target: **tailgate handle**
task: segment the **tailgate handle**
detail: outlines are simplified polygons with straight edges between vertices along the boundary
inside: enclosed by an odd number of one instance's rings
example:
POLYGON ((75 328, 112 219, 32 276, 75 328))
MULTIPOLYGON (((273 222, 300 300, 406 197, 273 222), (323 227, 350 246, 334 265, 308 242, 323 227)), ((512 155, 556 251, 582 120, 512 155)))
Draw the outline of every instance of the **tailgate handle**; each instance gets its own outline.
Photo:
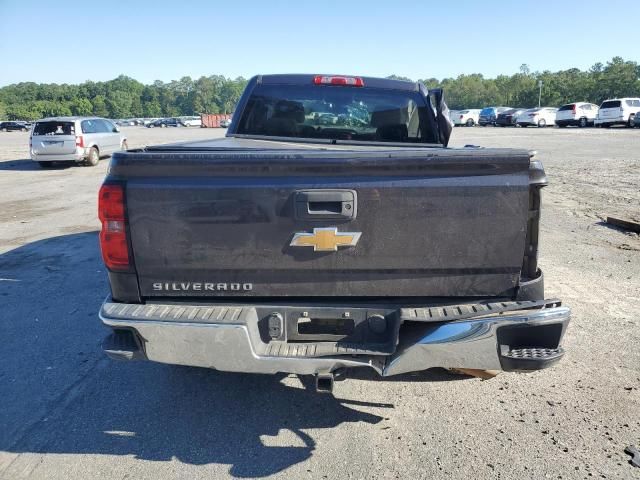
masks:
POLYGON ((320 189, 316 190, 311 190, 297 191, 295 194, 295 211, 297 219, 313 220, 334 219, 351 219, 356 218, 357 208, 357 196, 355 190, 331 190, 320 189))

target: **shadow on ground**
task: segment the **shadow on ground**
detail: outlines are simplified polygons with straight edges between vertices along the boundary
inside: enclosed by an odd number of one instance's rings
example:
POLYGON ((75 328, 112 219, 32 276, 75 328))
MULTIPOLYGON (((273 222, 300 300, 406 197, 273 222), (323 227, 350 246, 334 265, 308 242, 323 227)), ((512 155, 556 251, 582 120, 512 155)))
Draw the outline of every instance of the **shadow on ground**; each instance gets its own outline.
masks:
MULTIPOLYGON (((32 243, 0 255, 0 301, 2 305, 0 371, 3 393, 0 399, 0 451, 17 452, 129 455, 145 460, 166 461, 175 458, 190 464, 227 464, 231 474, 240 477, 260 477, 275 473, 310 458, 316 447, 315 440, 304 430, 335 427, 346 422, 379 423, 384 417, 365 411, 393 408, 390 404, 340 399, 314 393, 310 379, 283 381, 284 375, 274 376, 223 373, 209 370, 147 363, 120 363, 109 360, 101 353, 100 344, 107 332, 97 319, 97 311, 108 290, 106 275, 100 259, 96 231, 56 237, 32 243), (276 437, 284 430, 289 431, 289 445, 276 437)), ((354 376, 373 381, 378 379, 372 372, 357 372, 354 376)), ((423 376, 423 380, 442 380, 436 372, 435 377, 423 376)), ((417 381, 419 377, 405 376, 398 379, 417 381)))
POLYGON ((630 228, 625 228, 621 226, 602 220, 595 222, 595 225, 606 228, 610 230, 616 231, 622 233, 626 235, 633 235, 637 232, 633 232, 630 228))
POLYGON ((76 165, 75 162, 53 162, 52 165, 45 168, 41 167, 37 162, 30 159, 20 159, 18 160, 0 161, 0 171, 31 171, 40 170, 44 171, 51 170, 60 170, 70 168, 76 165))

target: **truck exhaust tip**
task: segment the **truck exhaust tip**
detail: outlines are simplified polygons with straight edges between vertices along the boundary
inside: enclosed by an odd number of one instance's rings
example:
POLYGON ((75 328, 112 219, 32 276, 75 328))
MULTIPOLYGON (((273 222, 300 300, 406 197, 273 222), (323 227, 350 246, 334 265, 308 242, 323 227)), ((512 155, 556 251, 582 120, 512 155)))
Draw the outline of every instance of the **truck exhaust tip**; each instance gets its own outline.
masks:
POLYGON ((334 376, 332 372, 327 374, 316 374, 316 392, 321 393, 325 393, 332 394, 333 390, 334 382, 334 376))

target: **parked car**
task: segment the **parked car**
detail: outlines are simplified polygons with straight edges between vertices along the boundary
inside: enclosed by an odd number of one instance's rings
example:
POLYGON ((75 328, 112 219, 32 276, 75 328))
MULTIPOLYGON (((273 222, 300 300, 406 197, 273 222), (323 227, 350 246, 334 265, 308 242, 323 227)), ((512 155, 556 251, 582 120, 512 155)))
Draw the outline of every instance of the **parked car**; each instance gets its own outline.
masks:
POLYGON ((32 130, 30 138, 30 155, 32 160, 36 161, 44 168, 51 166, 54 162, 63 161, 82 162, 93 167, 98 164, 100 157, 108 156, 116 151, 127 150, 127 139, 113 122, 106 119, 94 117, 53 117, 43 119, 36 122, 32 130))
POLYGON ((450 115, 452 122, 457 126, 463 126, 472 127, 478 124, 481 110, 479 109, 469 109, 463 110, 456 111, 455 115, 450 115))
POLYGON ((523 108, 513 108, 500 113, 497 115, 495 123, 496 126, 504 127, 509 126, 516 126, 516 117, 526 110, 523 108))
POLYGON ((634 118, 634 127, 639 128, 640 128, 640 115, 636 115, 634 118))
POLYGON ((202 123, 201 118, 198 116, 183 116, 185 117, 180 117, 179 119, 183 124, 184 126, 189 127, 201 127, 202 123))
POLYGON ((578 126, 582 128, 593 125, 598 113, 599 107, 594 104, 583 102, 576 102, 563 105, 558 109, 555 122, 558 127, 563 128, 567 126, 578 126))
POLYGON ((548 126, 553 126, 555 123, 557 108, 549 107, 543 107, 539 108, 535 108, 526 110, 516 117, 516 121, 518 125, 522 127, 535 126, 542 128, 548 126))
POLYGON ((478 123, 480 126, 495 125, 498 114, 506 111, 511 109, 511 107, 486 107, 480 111, 478 123))
POLYGON ((160 127, 158 128, 175 127, 181 127, 185 126, 179 119, 175 118, 165 118, 163 119, 159 119, 152 122, 146 125, 149 128, 153 128, 160 127))
POLYGON ((231 119, 222 119, 220 122, 220 127, 223 128, 229 128, 231 124, 231 119))
POLYGON ((640 98, 622 98, 606 100, 602 103, 599 110, 598 115, 595 120, 595 125, 607 128, 614 125, 626 125, 630 127, 634 126, 634 120, 640 112, 640 98))
POLYGON ((32 125, 25 122, 13 121, 7 121, 3 122, 0 122, 0 131, 6 132, 9 131, 24 131, 24 132, 28 131, 31 126, 32 125))

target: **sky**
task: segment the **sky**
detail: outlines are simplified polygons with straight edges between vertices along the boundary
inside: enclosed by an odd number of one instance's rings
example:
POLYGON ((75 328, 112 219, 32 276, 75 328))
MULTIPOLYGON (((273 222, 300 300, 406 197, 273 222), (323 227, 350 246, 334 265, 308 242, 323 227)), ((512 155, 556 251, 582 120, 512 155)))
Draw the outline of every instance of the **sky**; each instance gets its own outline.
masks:
POLYGON ((405 1, 315 0, 310 1, 244 0, 154 0, 103 1, 83 0, 0 0, 0 86, 25 81, 48 83, 80 83, 87 80, 105 81, 123 74, 145 83, 216 74, 232 77, 272 73, 330 73, 375 76, 401 75, 414 79, 455 77, 461 74, 481 73, 487 77, 515 73, 523 63, 533 71, 588 68, 597 62, 607 63, 614 55, 640 62, 640 45, 635 34, 640 13, 640 0, 597 1, 593 0, 482 1, 474 0, 405 1), (602 29, 601 24, 607 5, 615 5, 615 20, 602 29))

